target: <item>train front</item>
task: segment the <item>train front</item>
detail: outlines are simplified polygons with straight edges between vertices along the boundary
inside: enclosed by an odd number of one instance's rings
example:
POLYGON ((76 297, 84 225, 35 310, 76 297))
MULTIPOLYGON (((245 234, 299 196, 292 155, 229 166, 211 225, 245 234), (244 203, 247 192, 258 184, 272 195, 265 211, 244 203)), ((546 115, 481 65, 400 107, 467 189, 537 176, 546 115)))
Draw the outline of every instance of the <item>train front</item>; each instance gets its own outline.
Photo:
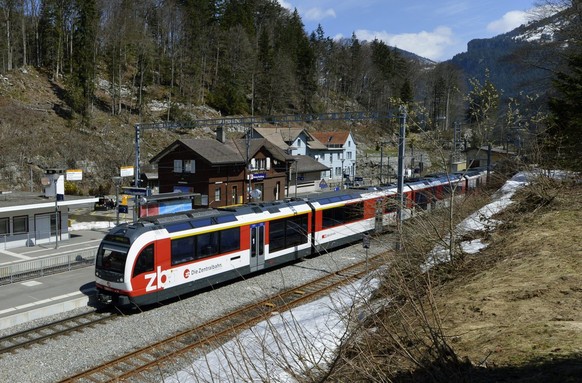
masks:
POLYGON ((112 304, 118 306, 125 306, 131 304, 129 296, 131 289, 130 279, 127 264, 131 264, 129 257, 134 231, 125 224, 114 228, 105 236, 100 245, 96 256, 95 271, 97 295, 97 299, 100 303, 107 304, 112 304))

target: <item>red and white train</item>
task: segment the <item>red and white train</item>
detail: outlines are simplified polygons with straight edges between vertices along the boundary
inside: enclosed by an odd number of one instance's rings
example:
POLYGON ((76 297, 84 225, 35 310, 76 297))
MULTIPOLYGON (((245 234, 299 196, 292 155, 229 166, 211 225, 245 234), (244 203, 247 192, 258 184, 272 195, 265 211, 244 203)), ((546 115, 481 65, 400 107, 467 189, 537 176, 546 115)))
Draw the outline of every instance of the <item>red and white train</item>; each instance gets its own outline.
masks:
MULTIPOLYGON (((260 270, 270 268, 360 240, 365 233, 381 231, 396 222, 397 206, 397 190, 395 185, 362 189, 352 189, 314 194, 304 198, 264 203, 256 203, 228 208, 194 210, 180 213, 142 218, 136 222, 115 226, 103 239, 97 253, 95 271, 99 302, 121 306, 139 306, 158 302, 236 278, 260 270)), ((428 210, 446 202, 454 187, 456 194, 461 195, 485 182, 485 171, 474 171, 464 174, 453 174, 427 177, 405 183, 403 193, 404 197, 403 220, 411 216, 417 209, 428 210)))

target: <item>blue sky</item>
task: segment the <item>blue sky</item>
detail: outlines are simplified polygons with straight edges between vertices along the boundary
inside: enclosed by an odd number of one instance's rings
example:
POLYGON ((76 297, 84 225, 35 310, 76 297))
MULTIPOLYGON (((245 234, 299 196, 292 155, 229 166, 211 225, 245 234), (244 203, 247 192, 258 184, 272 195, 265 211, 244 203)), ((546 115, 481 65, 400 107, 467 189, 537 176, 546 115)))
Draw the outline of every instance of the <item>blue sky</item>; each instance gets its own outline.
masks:
POLYGON ((467 43, 474 38, 487 38, 506 32, 528 21, 532 15, 531 11, 538 0, 349 0, 278 0, 281 5, 292 10, 296 8, 300 14, 308 34, 315 30, 318 24, 322 25, 325 35, 334 38, 345 37, 349 38, 355 32, 359 40, 372 40, 376 37, 388 44, 436 61, 444 61, 459 53, 466 51, 467 43))

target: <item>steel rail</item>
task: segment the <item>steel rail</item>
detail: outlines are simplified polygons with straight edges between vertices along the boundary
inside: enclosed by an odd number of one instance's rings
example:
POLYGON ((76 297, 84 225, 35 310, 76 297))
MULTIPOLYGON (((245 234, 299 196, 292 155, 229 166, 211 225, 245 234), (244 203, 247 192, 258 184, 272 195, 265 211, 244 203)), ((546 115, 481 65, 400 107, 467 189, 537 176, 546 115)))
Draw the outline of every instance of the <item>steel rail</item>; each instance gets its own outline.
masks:
POLYGON ((81 331, 85 328, 91 327, 97 324, 112 320, 118 314, 104 313, 99 313, 95 311, 85 313, 81 314, 22 331, 0 338, 0 355, 11 352, 14 353, 23 348, 26 348, 32 345, 42 343, 50 339, 69 334, 69 333, 81 331))
POLYGON ((340 270, 256 302, 243 307, 237 310, 193 328, 183 331, 168 338, 105 363, 61 381, 62 382, 77 382, 88 381, 99 382, 122 381, 142 375, 156 369, 165 369, 164 363, 196 350, 202 350, 221 344, 229 339, 238 332, 248 328, 269 317, 274 313, 287 311, 292 308, 326 294, 331 290, 351 282, 384 265, 387 255, 392 252, 385 252, 340 270))

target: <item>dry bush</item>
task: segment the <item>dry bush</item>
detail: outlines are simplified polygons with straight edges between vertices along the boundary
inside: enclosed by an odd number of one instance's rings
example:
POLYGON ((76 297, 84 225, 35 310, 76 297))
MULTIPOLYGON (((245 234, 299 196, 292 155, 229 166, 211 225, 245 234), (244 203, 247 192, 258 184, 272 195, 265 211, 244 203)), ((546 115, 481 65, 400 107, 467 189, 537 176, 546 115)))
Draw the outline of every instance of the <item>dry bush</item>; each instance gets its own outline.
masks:
POLYGON ((529 185, 518 192, 514 198, 517 202, 516 209, 513 209, 514 213, 527 212, 534 212, 540 209, 551 205, 564 187, 568 184, 547 175, 549 174, 540 173, 540 175, 534 178, 529 185))
POLYGON ((400 236, 402 250, 390 264, 389 268, 382 278, 382 284, 375 297, 375 303, 383 306, 381 310, 370 309, 374 314, 369 316, 353 330, 350 340, 340 351, 340 359, 331 373, 320 381, 354 382, 418 381, 427 382, 442 382, 465 381, 472 366, 470 362, 459 358, 450 344, 451 338, 442 329, 442 314, 434 298, 436 291, 444 281, 455 278, 463 263, 455 241, 449 241, 450 229, 472 212, 484 205, 488 199, 485 194, 477 193, 469 198, 462 199, 448 207, 414 217, 406 222, 400 236), (452 242, 454 247, 455 261, 436 265, 425 272, 421 271, 426 264, 426 255, 436 246, 449 246, 452 242))

